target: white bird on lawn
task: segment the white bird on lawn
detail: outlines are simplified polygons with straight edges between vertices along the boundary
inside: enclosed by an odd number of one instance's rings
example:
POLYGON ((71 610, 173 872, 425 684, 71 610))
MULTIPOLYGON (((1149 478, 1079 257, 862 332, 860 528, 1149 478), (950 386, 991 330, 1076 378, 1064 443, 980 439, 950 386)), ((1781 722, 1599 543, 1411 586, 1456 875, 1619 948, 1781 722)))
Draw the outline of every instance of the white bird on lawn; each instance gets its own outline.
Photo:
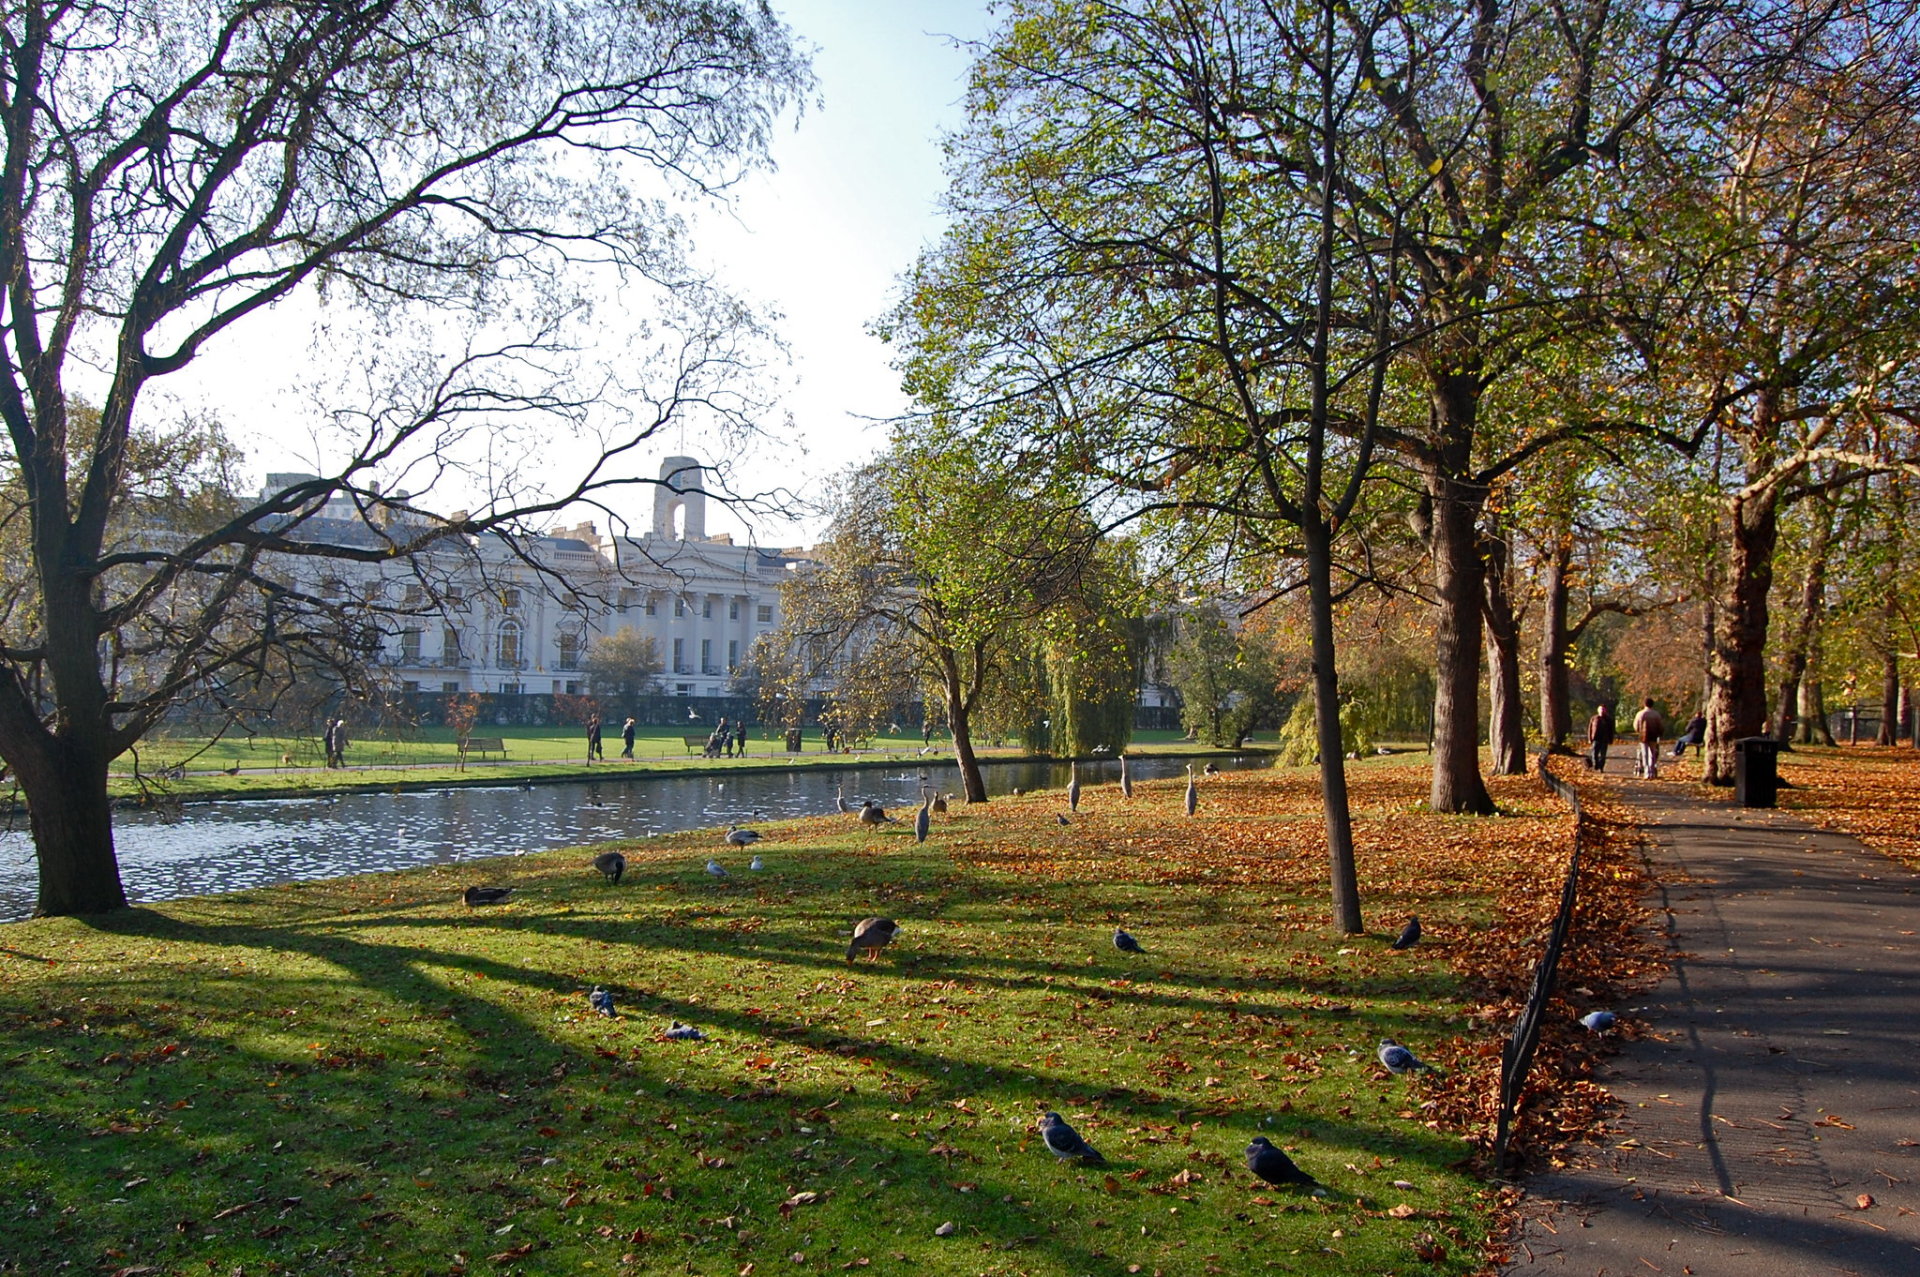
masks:
POLYGON ((714 859, 709 859, 706 864, 705 870, 708 875, 717 879, 724 879, 729 876, 727 871, 714 859))

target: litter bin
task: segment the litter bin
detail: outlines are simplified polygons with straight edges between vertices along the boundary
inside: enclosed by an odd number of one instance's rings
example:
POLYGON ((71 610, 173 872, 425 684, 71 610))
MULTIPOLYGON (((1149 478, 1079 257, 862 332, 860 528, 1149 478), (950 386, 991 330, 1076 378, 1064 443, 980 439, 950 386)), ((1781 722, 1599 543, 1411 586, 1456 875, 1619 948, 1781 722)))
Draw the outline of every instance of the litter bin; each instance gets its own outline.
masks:
POLYGON ((1739 806, 1755 808, 1771 808, 1777 805, 1779 741, 1769 736, 1753 736, 1735 741, 1735 800, 1739 806))

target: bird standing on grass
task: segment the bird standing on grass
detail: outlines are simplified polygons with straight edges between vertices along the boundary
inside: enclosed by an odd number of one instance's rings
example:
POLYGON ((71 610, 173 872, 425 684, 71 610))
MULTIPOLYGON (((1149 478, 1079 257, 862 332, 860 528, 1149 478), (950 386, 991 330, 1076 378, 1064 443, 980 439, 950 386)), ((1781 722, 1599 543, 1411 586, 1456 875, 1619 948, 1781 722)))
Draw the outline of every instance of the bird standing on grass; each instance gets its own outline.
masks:
POLYGON ((706 864, 705 871, 708 875, 716 879, 724 879, 729 876, 727 871, 715 859, 709 859, 706 864))
POLYGON ((1077 771, 1077 761, 1070 761, 1070 776, 1067 788, 1067 793, 1070 809, 1076 813, 1081 794, 1081 786, 1077 771))
POLYGON ((1580 1018, 1580 1023, 1592 1032, 1603 1033, 1614 1027, 1616 1020, 1615 1014, 1609 1011, 1601 1010, 1596 1010, 1580 1018))
POLYGON ((1421 1070, 1434 1071, 1432 1066, 1419 1059, 1407 1048, 1389 1037, 1381 1040, 1377 1053, 1380 1062, 1393 1074, 1402 1076, 1421 1070))
POLYGON ((1188 764, 1186 768, 1188 779, 1184 802, 1186 816, 1192 817, 1196 812, 1197 808, 1197 788, 1192 764, 1188 764))
POLYGON ((670 1024, 670 1028, 664 1032, 664 1036, 673 1040, 696 1041, 705 1041, 706 1035, 696 1027, 673 1020, 670 1024))
POLYGON ((1391 948, 1397 950, 1409 949, 1419 943, 1422 936, 1422 930, 1420 922, 1417 916, 1410 916, 1407 922, 1398 936, 1391 944, 1391 948))
POLYGON ((851 806, 845 799, 842 786, 836 786, 836 806, 839 812, 843 814, 849 813, 854 810, 851 806))
POLYGON ((1273 1145, 1265 1136, 1255 1136, 1246 1150, 1246 1165, 1254 1175, 1269 1184, 1277 1186, 1297 1185, 1309 1188, 1317 1193, 1325 1193, 1325 1189, 1316 1179, 1296 1165, 1286 1153, 1273 1145))
POLYGON ((758 831, 737 826, 731 826, 723 839, 727 844, 738 847, 750 846, 760 840, 762 836, 758 831))
POLYGON ((1038 1121, 1038 1128, 1046 1148, 1061 1160, 1077 1159, 1083 1162, 1104 1164, 1106 1159, 1080 1136, 1057 1112, 1048 1111, 1038 1121))
POLYGON ((610 885, 617 885, 623 876, 626 866, 626 859, 623 854, 615 851, 598 854, 592 862, 593 868, 602 873, 610 885))
POLYGON ((589 995, 590 1004, 597 1013, 608 1018, 616 1018, 616 1013, 612 994, 603 987, 597 985, 589 995))
POLYGON ((752 859, 748 867, 750 871, 762 871, 765 867, 761 856, 756 854, 752 859))
POLYGON ((876 828, 885 823, 897 823, 894 818, 888 815, 882 806, 870 799, 864 801, 859 813, 859 820, 865 825, 876 828))
POLYGON ((931 819, 931 798, 927 787, 923 785, 921 789, 923 800, 922 806, 915 817, 914 834, 917 843, 924 843, 929 835, 931 819))
POLYGON ((846 958, 851 963, 863 950, 871 958, 877 959, 878 951, 893 940, 899 928, 896 922, 890 918, 870 917, 856 922, 846 958))
POLYGON ((1133 954, 1144 954, 1144 950, 1135 937, 1123 929, 1116 929, 1112 939, 1113 946, 1121 952, 1133 954))
POLYGON ((939 814, 948 814, 949 796, 944 793, 940 793, 933 798, 932 811, 939 814))
POLYGON ((511 887, 500 888, 475 886, 467 888, 463 893, 463 900, 469 908, 501 903, 505 902, 515 889, 511 887))

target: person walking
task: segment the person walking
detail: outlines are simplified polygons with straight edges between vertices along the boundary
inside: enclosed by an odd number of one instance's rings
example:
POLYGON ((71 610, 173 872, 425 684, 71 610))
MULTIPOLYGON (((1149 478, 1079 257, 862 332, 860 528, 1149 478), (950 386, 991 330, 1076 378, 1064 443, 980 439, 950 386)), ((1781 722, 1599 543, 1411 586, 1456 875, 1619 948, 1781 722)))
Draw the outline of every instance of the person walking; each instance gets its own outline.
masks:
POLYGON ((1589 766, 1595 770, 1604 771, 1609 749, 1616 736, 1616 725, 1609 705, 1601 703, 1589 723, 1588 736, 1590 749, 1589 766))
POLYGON ((590 716, 586 726, 587 746, 587 758, 590 763, 597 758, 604 762, 602 723, 599 715, 595 713, 590 716))
POLYGON ((1658 748, 1665 729, 1664 719, 1654 707, 1654 701, 1649 696, 1643 703, 1643 707, 1636 715, 1633 722, 1633 729, 1639 745, 1638 760, 1638 772, 1642 779, 1657 779, 1658 748))
POLYGON ((636 736, 635 721, 634 717, 627 717, 621 731, 623 746, 621 757, 631 761, 634 757, 635 734, 636 736))
POLYGON ((734 734, 734 739, 737 755, 743 759, 747 751, 747 731, 743 720, 735 723, 734 734))

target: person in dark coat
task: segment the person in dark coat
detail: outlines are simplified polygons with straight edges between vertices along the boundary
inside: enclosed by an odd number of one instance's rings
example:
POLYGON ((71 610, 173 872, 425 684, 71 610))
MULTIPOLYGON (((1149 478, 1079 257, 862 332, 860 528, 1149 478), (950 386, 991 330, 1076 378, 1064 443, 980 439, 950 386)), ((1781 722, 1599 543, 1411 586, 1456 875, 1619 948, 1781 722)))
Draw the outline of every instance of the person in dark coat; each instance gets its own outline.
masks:
POLYGON ((635 719, 629 716, 625 721, 622 730, 623 747, 621 757, 632 761, 634 756, 635 734, 635 719))
POLYGON ((587 741, 587 756, 589 761, 596 759, 604 760, 602 725, 600 716, 596 713, 589 718, 586 729, 587 741))
POLYGON ((1689 721, 1682 735, 1675 741, 1673 752, 1675 758, 1682 757, 1689 745, 1703 750, 1707 722, 1704 712, 1697 712, 1689 721))
POLYGON ((1610 707, 1603 703, 1597 709, 1589 724, 1590 766, 1596 770, 1604 770, 1608 751, 1616 736, 1616 727, 1610 707))

